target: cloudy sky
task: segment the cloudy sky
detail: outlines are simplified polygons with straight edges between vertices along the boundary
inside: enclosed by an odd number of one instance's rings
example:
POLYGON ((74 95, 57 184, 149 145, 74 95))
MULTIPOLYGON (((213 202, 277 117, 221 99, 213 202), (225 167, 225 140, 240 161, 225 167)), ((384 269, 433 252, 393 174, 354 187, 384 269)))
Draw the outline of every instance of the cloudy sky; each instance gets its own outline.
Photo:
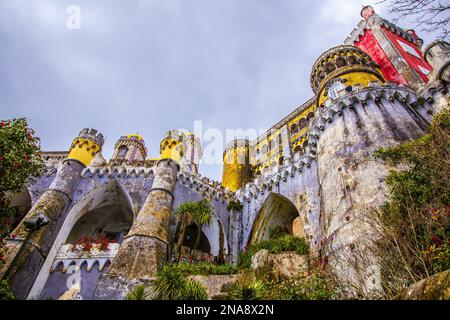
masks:
MULTIPOLYGON (((179 128, 193 129, 194 121, 202 121, 203 130, 214 128, 221 130, 240 128, 267 129, 313 95, 309 83, 311 66, 320 54, 331 47, 341 44, 360 19, 361 3, 367 4, 375 1, 345 0, 303 1, 299 0, 95 0, 0 0, 0 118, 27 117, 40 138, 44 150, 67 150, 80 128, 89 127, 98 129, 106 138, 103 155, 108 159, 116 141, 121 135, 138 132, 144 137, 151 157, 159 156, 159 142, 167 130, 179 128), (81 10, 81 29, 67 29, 67 7, 76 4, 81 10)), ((220 181, 221 165, 202 165, 201 173, 220 181)), ((382 15, 386 10, 380 5, 375 5, 376 11, 382 15)), ((433 39, 422 34, 426 43, 433 39)))

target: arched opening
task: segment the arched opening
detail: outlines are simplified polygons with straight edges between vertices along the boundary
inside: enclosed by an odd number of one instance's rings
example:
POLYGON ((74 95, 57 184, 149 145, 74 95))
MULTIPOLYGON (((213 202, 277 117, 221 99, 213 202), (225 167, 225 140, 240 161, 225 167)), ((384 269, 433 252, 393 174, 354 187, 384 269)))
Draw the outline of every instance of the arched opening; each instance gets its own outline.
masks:
POLYGON ((298 125, 295 123, 290 127, 291 135, 296 135, 294 134, 298 133, 299 129, 298 131, 298 125))
MULTIPOLYGON (((198 227, 194 222, 192 224, 186 227, 184 235, 182 244, 181 255, 182 259, 185 259, 191 255, 191 251, 194 249, 197 238, 198 232, 198 227)), ((211 260, 211 245, 207 237, 202 230, 200 234, 200 239, 198 244, 193 255, 196 259, 203 260, 211 260)))
MULTIPOLYGON (((29 294, 29 298, 57 298, 68 289, 65 284, 71 273, 51 271, 52 266, 60 260, 74 259, 75 261, 86 260, 90 263, 99 259, 99 254, 104 262, 113 258, 111 247, 113 246, 117 248, 118 244, 109 244, 115 242, 120 243, 131 227, 134 218, 131 199, 126 191, 115 179, 95 188, 77 202, 67 215, 52 247, 29 294), (84 248, 80 251, 73 251, 75 243, 84 237, 93 238, 100 234, 105 235, 109 243, 106 243, 106 249, 100 248, 100 253, 84 248)), ((106 269, 104 265, 102 270, 91 268, 81 274, 81 288, 83 296, 87 298, 94 294, 95 286, 102 271, 106 269)))
POLYGON ((299 121, 299 131, 303 130, 307 125, 307 120, 305 118, 301 118, 299 121))
POLYGON ((103 204, 87 213, 76 222, 66 241, 66 243, 74 244, 82 238, 94 238, 103 235, 109 240, 113 242, 121 243, 124 237, 128 232, 131 227, 133 219, 133 213, 131 208, 127 206, 126 199, 119 193, 114 195, 103 204))
POLYGON ((294 234, 294 220, 296 224, 295 228, 298 229, 298 221, 299 213, 293 203, 285 197, 279 194, 271 193, 263 204, 253 225, 253 226, 248 245, 272 238, 281 234, 294 234))
POLYGON ((121 159, 119 160, 125 159, 126 153, 127 155, 128 147, 126 146, 120 146, 118 150, 117 159, 121 159))

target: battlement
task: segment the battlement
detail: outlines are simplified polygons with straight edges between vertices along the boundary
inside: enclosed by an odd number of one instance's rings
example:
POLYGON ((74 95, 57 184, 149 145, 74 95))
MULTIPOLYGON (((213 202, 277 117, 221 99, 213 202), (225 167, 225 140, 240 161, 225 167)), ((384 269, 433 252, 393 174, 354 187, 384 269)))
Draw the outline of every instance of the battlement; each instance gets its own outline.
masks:
POLYGON ((96 143, 100 148, 102 147, 104 143, 104 139, 103 135, 96 130, 95 129, 83 128, 85 129, 81 130, 78 136, 78 138, 83 138, 88 139, 96 143))

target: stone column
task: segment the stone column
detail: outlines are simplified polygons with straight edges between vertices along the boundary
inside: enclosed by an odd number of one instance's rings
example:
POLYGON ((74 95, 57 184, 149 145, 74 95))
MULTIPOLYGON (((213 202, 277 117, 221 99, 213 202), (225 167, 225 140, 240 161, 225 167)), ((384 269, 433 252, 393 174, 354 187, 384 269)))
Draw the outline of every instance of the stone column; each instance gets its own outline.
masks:
POLYGON ((5 262, 0 274, 2 278, 8 270, 8 282, 17 299, 25 299, 48 254, 61 227, 67 210, 72 200, 72 196, 81 177, 81 172, 92 160, 97 153, 101 151, 104 137, 95 130, 84 129, 74 140, 68 158, 64 161, 51 185, 38 200, 18 226, 13 233, 17 236, 8 242, 5 262), (25 221, 30 221, 42 215, 48 217, 49 223, 31 234, 30 240, 10 269, 10 267, 28 234, 25 221))
POLYGON ((104 299, 121 299, 130 286, 134 283, 147 281, 156 275, 157 271, 162 268, 167 259, 167 254, 169 238, 169 220, 171 212, 173 200, 173 192, 176 182, 176 176, 179 169, 178 163, 170 159, 163 159, 158 162, 155 177, 152 188, 149 193, 144 204, 133 225, 121 246, 108 271, 102 277, 97 288, 97 296, 104 299))

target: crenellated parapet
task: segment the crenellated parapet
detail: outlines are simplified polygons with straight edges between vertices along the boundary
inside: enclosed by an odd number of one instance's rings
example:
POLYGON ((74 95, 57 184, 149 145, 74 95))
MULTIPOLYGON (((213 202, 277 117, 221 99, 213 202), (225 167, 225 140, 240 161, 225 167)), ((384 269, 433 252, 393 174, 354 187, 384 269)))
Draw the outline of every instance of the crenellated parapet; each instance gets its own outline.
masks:
POLYGON ((342 45, 330 49, 321 55, 316 61, 312 69, 311 76, 311 86, 316 95, 316 104, 318 108, 328 101, 336 99, 340 96, 352 91, 358 90, 362 88, 374 85, 378 85, 385 82, 383 75, 378 65, 373 61, 369 55, 357 47, 348 45, 342 45))
POLYGON ((73 141, 68 154, 67 159, 76 160, 83 164, 83 165, 88 166, 95 157, 97 153, 101 152, 104 141, 103 134, 96 132, 98 130, 85 128, 86 129, 81 130, 79 134, 73 141))
POLYGON ((131 163, 137 161, 145 161, 147 154, 147 149, 145 143, 141 135, 136 134, 131 134, 129 135, 121 136, 119 140, 116 142, 113 155, 110 162, 123 162, 125 161, 131 163))
POLYGON ((390 102, 398 101, 400 103, 405 104, 413 110, 424 109, 427 111, 432 111, 432 100, 419 99, 414 91, 406 87, 401 87, 386 85, 373 88, 365 88, 357 92, 349 93, 346 95, 335 100, 330 107, 318 109, 316 116, 312 122, 308 135, 309 146, 311 153, 315 155, 317 150, 317 143, 328 124, 343 116, 343 111, 347 109, 353 109, 358 103, 362 106, 367 106, 370 101, 377 103, 381 102, 382 100, 390 102))

